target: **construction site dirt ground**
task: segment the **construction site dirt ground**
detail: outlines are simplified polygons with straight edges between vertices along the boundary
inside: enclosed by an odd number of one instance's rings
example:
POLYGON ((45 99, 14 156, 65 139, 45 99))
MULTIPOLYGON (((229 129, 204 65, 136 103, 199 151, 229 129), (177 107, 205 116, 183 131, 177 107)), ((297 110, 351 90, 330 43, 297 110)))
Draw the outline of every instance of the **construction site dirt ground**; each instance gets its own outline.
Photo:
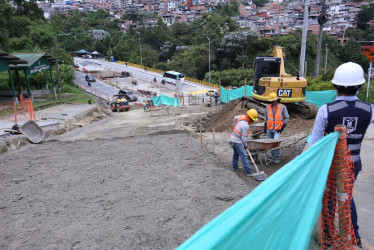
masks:
MULTIPOLYGON (((102 249, 107 248, 130 249, 174 249, 204 225, 254 189, 260 183, 252 178, 247 178, 243 170, 235 173, 231 169, 232 150, 228 145, 233 116, 244 112, 239 102, 227 105, 208 107, 201 105, 172 108, 162 107, 149 112, 134 108, 128 112, 110 113, 102 108, 98 109, 103 119, 84 117, 77 124, 67 123, 66 133, 50 133, 43 144, 22 143, 23 147, 8 146, 19 139, 9 139, 7 151, 1 155, 0 170, 0 249, 102 249), (199 133, 200 122, 204 131, 201 141, 199 133), (215 128, 213 153, 213 127, 215 128)), ((282 149, 282 164, 263 167, 259 164, 260 169, 270 175, 302 152, 306 140, 297 141, 311 132, 313 121, 292 116, 289 125, 284 132, 282 145, 290 145, 282 149)), ((50 113, 69 112, 67 106, 63 111, 55 107, 50 109, 50 113)), ((370 182, 373 172, 372 168, 364 177, 370 182)), ((369 225, 364 224, 363 229, 370 233, 369 225)), ((364 233, 362 238, 367 239, 370 235, 364 233)))

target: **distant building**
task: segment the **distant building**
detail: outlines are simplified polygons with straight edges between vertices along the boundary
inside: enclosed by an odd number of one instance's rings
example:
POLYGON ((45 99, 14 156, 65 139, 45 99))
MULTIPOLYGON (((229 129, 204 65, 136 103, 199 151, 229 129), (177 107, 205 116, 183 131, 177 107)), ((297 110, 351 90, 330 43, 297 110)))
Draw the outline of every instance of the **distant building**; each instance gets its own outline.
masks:
POLYGON ((187 9, 190 10, 193 5, 193 0, 187 0, 187 9))

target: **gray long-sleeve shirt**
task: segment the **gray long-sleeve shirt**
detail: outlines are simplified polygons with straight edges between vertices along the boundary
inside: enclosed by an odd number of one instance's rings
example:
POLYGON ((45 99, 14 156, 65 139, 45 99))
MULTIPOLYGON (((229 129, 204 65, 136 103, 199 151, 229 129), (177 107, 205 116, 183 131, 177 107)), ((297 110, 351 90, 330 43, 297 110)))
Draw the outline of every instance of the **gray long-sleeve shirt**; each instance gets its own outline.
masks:
MULTIPOLYGON (((285 105, 282 105, 282 110, 283 120, 283 124, 287 125, 289 120, 289 114, 287 109, 285 105)), ((267 122, 267 116, 268 118, 267 110, 268 110, 266 107, 265 116, 265 125, 267 122)), ((274 129, 270 131, 274 132, 276 130, 274 129)), ((277 104, 277 108, 278 106, 280 104, 277 104)), ((269 105, 271 105, 270 103, 269 105)))
MULTIPOLYGON (((239 121, 237 128, 238 132, 239 132, 243 135, 240 138, 236 136, 232 135, 231 134, 230 141, 236 143, 240 143, 244 145, 245 146, 247 146, 247 134, 250 128, 248 122, 245 120, 241 120, 243 121, 239 121)), ((237 121, 240 116, 240 115, 234 117, 234 126, 235 126, 237 121)))

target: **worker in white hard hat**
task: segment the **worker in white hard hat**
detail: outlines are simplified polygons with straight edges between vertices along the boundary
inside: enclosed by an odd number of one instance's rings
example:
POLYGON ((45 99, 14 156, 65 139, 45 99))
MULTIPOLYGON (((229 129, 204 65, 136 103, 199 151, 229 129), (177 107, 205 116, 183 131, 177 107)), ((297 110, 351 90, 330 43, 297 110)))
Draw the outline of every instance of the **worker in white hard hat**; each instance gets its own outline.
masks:
POLYGON ((230 144, 233 149, 233 153, 232 170, 238 170, 239 156, 242 161, 245 170, 248 177, 253 177, 253 171, 249 163, 248 158, 246 151, 248 149, 247 144, 247 137, 249 134, 250 127, 249 126, 253 121, 257 121, 258 113, 255 109, 249 109, 245 115, 234 116, 234 130, 230 137, 230 144))
MULTIPOLYGON (((289 115, 286 106, 280 103, 280 99, 275 92, 269 93, 269 99, 270 103, 267 107, 265 113, 264 133, 266 134, 268 138, 273 139, 280 139, 281 134, 288 123, 289 119, 289 115)), ((276 149, 271 151, 271 159, 275 158, 274 163, 280 163, 281 159, 280 149, 276 149)))
MULTIPOLYGON (((311 138, 309 144, 311 146, 324 136, 323 135, 333 132, 336 125, 342 124, 346 126, 348 130, 347 135, 347 145, 352 155, 352 160, 354 164, 354 179, 356 180, 358 174, 361 170, 362 166, 360 156, 361 143, 368 127, 373 119, 373 106, 369 103, 363 102, 356 96, 359 90, 365 81, 363 68, 360 65, 352 62, 341 64, 336 70, 332 82, 337 92, 338 96, 334 102, 325 104, 319 108, 314 125, 311 138)), ((353 226, 358 246, 361 247, 361 241, 358 229, 359 229, 357 222, 357 214, 354 200, 352 199, 351 213, 353 226)))

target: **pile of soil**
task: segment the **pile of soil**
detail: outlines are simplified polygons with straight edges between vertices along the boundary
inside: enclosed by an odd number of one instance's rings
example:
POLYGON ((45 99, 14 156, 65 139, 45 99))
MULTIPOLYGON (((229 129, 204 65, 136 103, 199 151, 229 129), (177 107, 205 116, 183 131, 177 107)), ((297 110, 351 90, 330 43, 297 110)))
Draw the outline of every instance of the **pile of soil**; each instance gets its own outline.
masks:
MULTIPOLYGON (((235 116, 240 115, 246 114, 247 109, 240 100, 235 100, 223 106, 219 112, 213 114, 209 114, 206 118, 199 119, 196 123, 201 123, 203 127, 203 131, 212 132, 214 127, 216 132, 230 132, 233 128, 233 120, 235 116)), ((295 113, 289 112, 290 118, 287 126, 282 135, 283 136, 291 136, 295 134, 306 134, 311 133, 313 127, 314 121, 313 119, 305 119, 300 117, 295 113)), ((258 122, 264 122, 260 117, 258 122)))
POLYGON ((247 112, 247 108, 243 106, 241 101, 237 100, 233 101, 228 104, 223 106, 221 110, 210 117, 208 117, 204 125, 204 127, 208 132, 212 132, 212 131, 214 127, 216 132, 227 132, 232 130, 233 128, 233 120, 235 116, 244 114, 247 112))

